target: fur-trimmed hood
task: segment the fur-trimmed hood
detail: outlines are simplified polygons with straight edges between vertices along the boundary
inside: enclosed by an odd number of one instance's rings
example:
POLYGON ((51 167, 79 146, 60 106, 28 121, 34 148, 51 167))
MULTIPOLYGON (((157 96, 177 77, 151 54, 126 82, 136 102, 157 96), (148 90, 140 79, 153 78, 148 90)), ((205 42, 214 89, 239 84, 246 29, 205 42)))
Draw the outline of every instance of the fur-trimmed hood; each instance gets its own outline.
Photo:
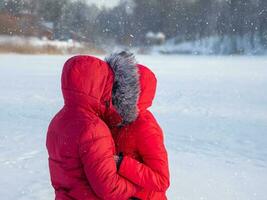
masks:
POLYGON ((117 111, 123 119, 123 124, 128 124, 132 122, 137 118, 138 114, 138 109, 137 105, 140 91, 139 76, 136 59, 132 53, 125 51, 121 52, 112 54, 104 59, 110 66, 114 73, 114 80, 112 92, 112 102, 117 111))

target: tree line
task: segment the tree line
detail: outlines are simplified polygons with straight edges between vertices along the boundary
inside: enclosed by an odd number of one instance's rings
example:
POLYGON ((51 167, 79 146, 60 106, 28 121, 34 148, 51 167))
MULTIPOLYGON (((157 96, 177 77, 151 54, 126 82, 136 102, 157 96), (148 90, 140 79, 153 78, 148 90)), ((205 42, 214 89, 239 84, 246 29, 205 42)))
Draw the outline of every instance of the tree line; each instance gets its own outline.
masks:
MULTIPOLYGON (((32 14, 43 20, 53 22, 54 26, 54 35, 56 39, 60 39, 68 38, 75 34, 79 40, 88 40, 95 43, 100 43, 113 41, 116 43, 126 45, 143 45, 145 41, 145 34, 150 31, 157 32, 163 32, 167 38, 175 38, 177 43, 185 41, 194 41, 209 37, 229 37, 233 45, 238 42, 237 38, 244 37, 248 39, 252 46, 259 43, 266 47, 267 43, 267 0, 167 0, 121 0, 119 4, 112 8, 99 8, 94 5, 88 5, 85 0, 1 0, 0 7, 1 11, 5 11, 15 15, 21 12, 27 12, 32 14)), ((238 51, 238 49, 233 49, 233 51, 238 51)))

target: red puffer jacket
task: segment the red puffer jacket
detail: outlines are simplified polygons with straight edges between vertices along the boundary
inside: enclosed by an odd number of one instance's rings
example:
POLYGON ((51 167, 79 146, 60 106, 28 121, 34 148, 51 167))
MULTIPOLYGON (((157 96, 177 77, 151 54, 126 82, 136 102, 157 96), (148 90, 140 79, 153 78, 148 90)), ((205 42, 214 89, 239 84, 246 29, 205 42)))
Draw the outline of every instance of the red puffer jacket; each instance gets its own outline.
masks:
POLYGON ((88 56, 77 56, 68 60, 64 66, 62 76, 62 88, 65 106, 56 115, 51 122, 48 129, 46 143, 49 156, 49 166, 52 184, 55 190, 56 200, 63 200, 75 199, 80 200, 94 200, 98 199, 117 200, 125 200, 132 196, 137 192, 138 188, 127 180, 118 175, 114 159, 115 148, 113 140, 109 129, 99 116, 104 117, 113 109, 107 109, 111 101, 111 93, 113 82, 113 73, 107 63, 96 58, 88 56))
POLYGON ((116 146, 117 153, 122 152, 124 156, 119 169, 119 174, 125 177, 140 186, 144 188, 147 192, 140 192, 134 196, 141 199, 158 200, 163 200, 167 199, 165 193, 169 185, 169 173, 167 153, 164 144, 162 131, 156 120, 153 116, 152 113, 147 110, 152 104, 156 89, 156 79, 153 73, 149 69, 142 65, 138 65, 140 77, 140 95, 138 104, 139 112, 138 118, 132 123, 121 128, 114 128, 112 131, 116 146))

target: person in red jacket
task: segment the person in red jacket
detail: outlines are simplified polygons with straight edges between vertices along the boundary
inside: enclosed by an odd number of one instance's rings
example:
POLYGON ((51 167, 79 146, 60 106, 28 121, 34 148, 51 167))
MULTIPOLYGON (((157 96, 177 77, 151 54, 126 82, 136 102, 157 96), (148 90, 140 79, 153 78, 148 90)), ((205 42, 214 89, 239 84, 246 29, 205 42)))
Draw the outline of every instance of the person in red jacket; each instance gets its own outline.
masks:
MULTIPOLYGON (((104 121, 115 124, 120 121, 120 117, 116 114, 111 102, 111 93, 113 85, 113 80, 116 74, 109 66, 106 62, 91 56, 76 56, 69 59, 64 65, 61 79, 62 85, 62 91, 64 99, 64 106, 55 116, 48 127, 46 144, 49 156, 49 168, 51 181, 55 191, 55 200, 68 200, 72 199, 79 200, 96 200, 100 199, 113 200, 123 200, 128 199, 136 194, 141 188, 119 175, 114 161, 115 147, 110 130, 104 121)), ((127 72, 125 79, 131 79, 134 83, 138 81, 136 74, 136 69, 131 66, 125 68, 127 72)), ((120 169, 124 170, 124 160, 120 169)))
POLYGON ((112 132, 116 147, 117 153, 121 155, 116 158, 119 165, 118 173, 146 190, 144 192, 140 192, 135 195, 136 199, 163 200, 167 199, 165 192, 169 186, 169 171, 167 153, 164 144, 162 130, 153 115, 148 109, 151 105, 156 91, 156 85, 157 81, 155 76, 151 70, 142 65, 136 65, 138 70, 137 75, 140 76, 138 88, 133 89, 125 87, 125 83, 129 80, 125 79, 123 83, 121 80, 128 73, 124 71, 125 66, 125 57, 128 61, 126 63, 136 63, 134 56, 126 52, 123 54, 114 54, 105 60, 110 64, 111 68, 121 72, 115 75, 112 98, 114 106, 124 121, 118 126, 112 127, 112 132))

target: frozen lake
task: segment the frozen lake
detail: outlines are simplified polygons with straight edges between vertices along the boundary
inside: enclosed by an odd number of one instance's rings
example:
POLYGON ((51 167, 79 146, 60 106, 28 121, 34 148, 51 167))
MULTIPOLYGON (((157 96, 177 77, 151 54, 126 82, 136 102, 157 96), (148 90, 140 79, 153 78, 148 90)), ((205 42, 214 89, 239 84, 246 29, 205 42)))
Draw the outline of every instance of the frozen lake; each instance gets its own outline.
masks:
MULTIPOLYGON (((168 192, 169 200, 267 200, 267 57, 203 57, 181 56, 137 56, 138 61, 150 67, 156 74, 158 78, 158 87, 157 96, 152 109, 164 130, 166 144, 169 154, 171 173, 171 186, 168 192)), ((0 195, 3 199, 14 200, 44 200, 53 199, 53 191, 50 185, 47 162, 47 155, 45 147, 45 139, 47 126, 51 118, 63 104, 60 88, 60 77, 62 66, 68 56, 44 56, 0 55, 0 86, 1 90, 0 107, 0 195)))

